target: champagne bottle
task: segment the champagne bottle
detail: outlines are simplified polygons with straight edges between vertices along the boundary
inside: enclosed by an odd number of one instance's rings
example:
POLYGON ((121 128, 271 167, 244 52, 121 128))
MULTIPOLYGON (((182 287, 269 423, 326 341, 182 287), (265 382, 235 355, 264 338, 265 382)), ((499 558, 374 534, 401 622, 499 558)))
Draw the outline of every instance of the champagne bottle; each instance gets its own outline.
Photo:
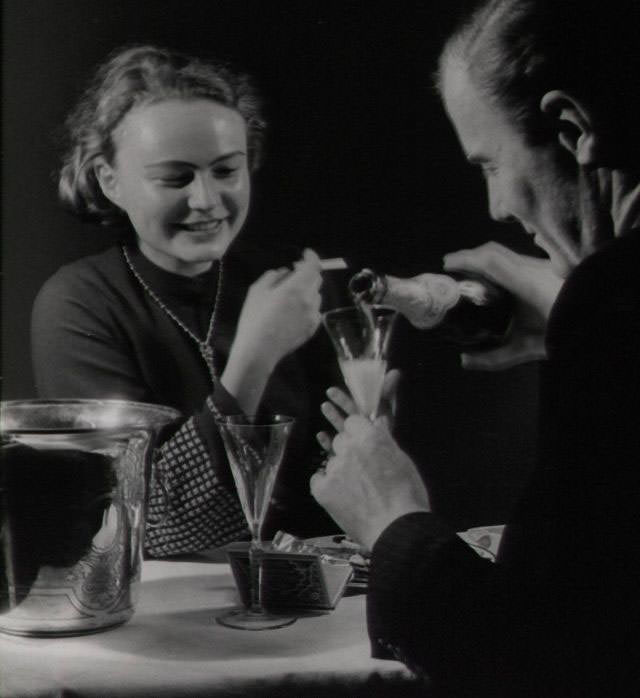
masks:
POLYGON ((439 274, 425 273, 409 278, 400 278, 388 275, 380 275, 369 269, 363 269, 350 278, 349 290, 355 303, 383 304, 392 306, 416 328, 435 330, 440 337, 462 346, 485 346, 501 344, 508 332, 513 314, 513 297, 503 289, 480 277, 462 277, 456 274, 439 274))

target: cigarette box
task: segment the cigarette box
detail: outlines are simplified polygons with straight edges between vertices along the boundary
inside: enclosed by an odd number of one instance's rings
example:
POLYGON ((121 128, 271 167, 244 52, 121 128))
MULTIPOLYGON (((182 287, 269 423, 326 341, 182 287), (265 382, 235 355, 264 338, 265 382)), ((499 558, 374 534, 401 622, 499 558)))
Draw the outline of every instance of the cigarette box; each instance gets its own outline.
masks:
MULTIPOLYGON (((262 603, 267 609, 310 610, 330 610, 334 608, 342 596, 352 575, 352 567, 347 560, 331 560, 322 555, 296 552, 285 552, 274 550, 264 550, 262 554, 262 603)), ((243 604, 247 606, 249 602, 249 563, 248 552, 249 542, 235 542, 224 547, 243 604)))

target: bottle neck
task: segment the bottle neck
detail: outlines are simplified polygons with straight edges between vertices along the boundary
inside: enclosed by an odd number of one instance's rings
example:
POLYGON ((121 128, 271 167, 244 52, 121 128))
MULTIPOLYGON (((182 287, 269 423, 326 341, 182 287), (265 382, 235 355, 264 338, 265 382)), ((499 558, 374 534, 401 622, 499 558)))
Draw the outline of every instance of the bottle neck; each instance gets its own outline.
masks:
POLYGON ((384 302, 388 289, 388 277, 378 274, 371 269, 365 268, 353 276, 349 282, 349 291, 353 299, 356 304, 362 302, 370 304, 376 304, 384 302))

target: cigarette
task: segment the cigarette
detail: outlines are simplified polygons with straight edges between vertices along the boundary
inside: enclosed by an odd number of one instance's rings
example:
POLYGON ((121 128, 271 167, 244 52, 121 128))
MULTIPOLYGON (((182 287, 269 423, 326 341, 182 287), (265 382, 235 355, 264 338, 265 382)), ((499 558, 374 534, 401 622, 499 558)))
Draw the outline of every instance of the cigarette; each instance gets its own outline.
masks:
POLYGON ((347 269, 348 267, 344 259, 342 258, 329 258, 320 260, 320 267, 322 271, 338 270, 343 269, 347 269))

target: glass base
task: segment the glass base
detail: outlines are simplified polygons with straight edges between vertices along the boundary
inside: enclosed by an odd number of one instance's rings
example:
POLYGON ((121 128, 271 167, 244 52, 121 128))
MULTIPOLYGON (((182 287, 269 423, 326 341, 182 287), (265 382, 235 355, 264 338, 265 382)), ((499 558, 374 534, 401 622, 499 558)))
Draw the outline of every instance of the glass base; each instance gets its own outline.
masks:
POLYGON ((264 630, 275 629, 288 626, 296 621, 298 617, 284 615, 274 614, 267 611, 259 612, 253 612, 244 608, 232 610, 222 615, 216 617, 216 622, 223 626, 237 629, 250 630, 264 630))

